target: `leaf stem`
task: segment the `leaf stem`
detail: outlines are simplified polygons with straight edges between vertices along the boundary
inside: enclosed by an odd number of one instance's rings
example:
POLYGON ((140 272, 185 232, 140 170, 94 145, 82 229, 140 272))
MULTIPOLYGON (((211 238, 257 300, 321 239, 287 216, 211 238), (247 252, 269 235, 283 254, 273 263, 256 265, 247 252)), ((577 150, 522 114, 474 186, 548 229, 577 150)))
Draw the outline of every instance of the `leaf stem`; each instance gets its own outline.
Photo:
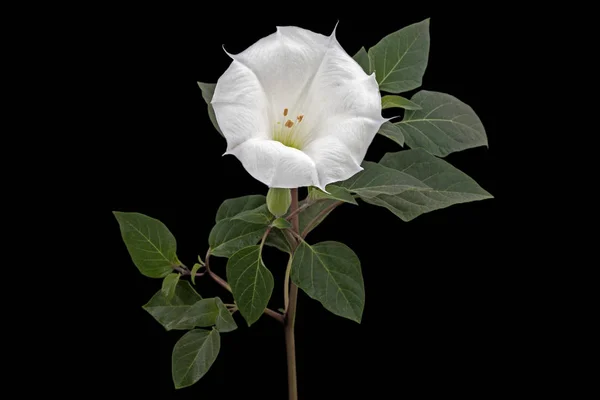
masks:
POLYGON ((342 204, 344 202, 340 201, 337 201, 329 206, 323 210, 312 220, 307 224, 301 235, 302 238, 305 238, 310 231, 318 221, 338 206, 342 204))
POLYGON ((295 216, 314 203, 307 200, 306 203, 292 211, 286 218, 286 220, 291 221, 295 216))
MULTIPOLYGON (((286 277, 284 291, 288 291, 287 302, 285 309, 284 322, 288 371, 288 386, 289 400, 298 400, 297 389, 296 359, 295 346, 295 337, 294 333, 295 319, 297 304, 298 288, 294 283, 289 281, 289 271, 291 267, 293 256, 296 246, 294 246, 286 272, 286 277)), ((292 233, 299 234, 298 201, 298 188, 291 189, 292 202, 290 207, 291 213, 292 233)))

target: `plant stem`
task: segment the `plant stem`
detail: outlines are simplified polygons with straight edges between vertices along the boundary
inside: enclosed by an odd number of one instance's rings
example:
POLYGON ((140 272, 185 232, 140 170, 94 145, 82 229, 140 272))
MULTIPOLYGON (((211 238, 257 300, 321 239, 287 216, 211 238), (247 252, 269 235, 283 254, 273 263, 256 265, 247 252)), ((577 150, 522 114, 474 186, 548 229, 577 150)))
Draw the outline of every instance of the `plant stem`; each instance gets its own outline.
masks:
MULTIPOLYGON (((288 386, 289 400, 298 400, 297 389, 296 358, 294 329, 297 304, 298 288, 294 283, 289 281, 289 275, 286 270, 287 279, 285 283, 286 287, 289 283, 289 298, 284 317, 284 325, 286 345, 288 372, 288 386)), ((290 207, 292 218, 291 220, 293 232, 299 234, 298 201, 298 189, 296 188, 291 190, 292 201, 290 207)), ((291 266, 291 259, 288 265, 288 270, 291 266)))

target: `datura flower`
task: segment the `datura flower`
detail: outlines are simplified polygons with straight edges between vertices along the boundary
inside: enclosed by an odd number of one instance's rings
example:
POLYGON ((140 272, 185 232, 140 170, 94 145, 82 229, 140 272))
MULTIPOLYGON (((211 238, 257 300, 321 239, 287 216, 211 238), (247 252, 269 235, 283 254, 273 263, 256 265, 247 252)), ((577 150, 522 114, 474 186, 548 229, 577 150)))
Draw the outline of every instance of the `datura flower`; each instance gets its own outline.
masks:
POLYGON ((276 32, 259 40, 243 51, 235 55, 226 52, 233 61, 217 82, 211 103, 219 126, 227 142, 226 155, 235 155, 249 174, 270 188, 291 188, 314 186, 324 190, 328 184, 345 180, 362 170, 361 164, 366 152, 382 123, 386 121, 381 114, 381 97, 374 73, 368 76, 359 65, 339 44, 334 31, 329 37, 302 28, 277 26, 276 32))

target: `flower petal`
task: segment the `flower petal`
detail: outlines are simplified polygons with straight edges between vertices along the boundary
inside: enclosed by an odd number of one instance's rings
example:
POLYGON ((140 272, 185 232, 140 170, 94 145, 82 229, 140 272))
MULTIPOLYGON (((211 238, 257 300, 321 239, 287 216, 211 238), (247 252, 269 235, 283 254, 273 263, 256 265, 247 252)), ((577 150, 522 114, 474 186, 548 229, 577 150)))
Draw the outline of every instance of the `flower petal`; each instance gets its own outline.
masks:
POLYGON ((351 177, 363 169, 354 159, 348 146, 337 137, 333 136, 325 136, 312 141, 303 151, 315 162, 317 172, 318 182, 313 185, 324 191, 326 186, 331 183, 345 180, 351 177))
POLYGON ((254 137, 266 137, 270 134, 271 126, 269 118, 269 104, 261 85, 252 72, 235 60, 218 80, 211 103, 213 107, 218 124, 227 142, 227 152, 231 150, 242 143, 254 137))
POLYGON ((302 151, 286 146, 279 142, 267 139, 250 139, 226 153, 236 156, 250 175, 269 187, 282 188, 294 188, 319 184, 317 171, 313 160, 302 151))
POLYGON ((330 38, 298 27, 284 26, 286 27, 278 27, 276 32, 259 40, 242 52, 236 55, 230 55, 233 59, 251 71, 263 87, 265 93, 271 104, 272 118, 282 117, 285 107, 292 111, 294 105, 317 71, 330 45, 330 38))

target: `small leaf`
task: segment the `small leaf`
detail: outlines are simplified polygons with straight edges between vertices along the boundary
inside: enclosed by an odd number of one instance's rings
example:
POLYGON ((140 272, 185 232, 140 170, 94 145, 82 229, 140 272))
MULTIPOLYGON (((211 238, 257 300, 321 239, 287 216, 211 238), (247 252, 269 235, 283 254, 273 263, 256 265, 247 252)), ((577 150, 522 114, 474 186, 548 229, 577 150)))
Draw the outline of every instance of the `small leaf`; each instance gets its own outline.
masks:
POLYGON ((175 293, 171 299, 166 298, 162 290, 158 291, 142 308, 155 318, 166 330, 172 330, 191 329, 194 327, 191 321, 184 317, 191 306, 203 299, 193 288, 188 281, 179 280, 175 288, 175 293))
POLYGON ((228 260, 227 267, 227 279, 231 287, 233 295, 240 312, 250 326, 260 318, 268 304, 273 290, 274 283, 272 274, 265 266, 262 260, 261 249, 259 245, 245 247, 237 252, 228 260))
POLYGON ((423 150, 418 149, 386 154, 380 162, 382 165, 402 171, 422 181, 433 189, 426 191, 407 191, 394 195, 380 195, 376 197, 362 198, 365 202, 386 208, 404 221, 409 221, 422 214, 457 204, 493 198, 491 194, 486 191, 473 179, 447 162, 434 156, 423 150))
POLYGON ((429 187, 418 179, 404 172, 393 169, 380 164, 368 161, 363 161, 362 167, 365 169, 342 183, 345 188, 352 192, 356 193, 362 197, 374 197, 383 194, 394 195, 409 190, 430 190, 429 187))
POLYGON ((215 300, 219 311, 216 320, 216 329, 223 333, 230 332, 238 328, 232 315, 223 303, 220 298, 216 297, 215 300))
POLYGON ((171 300, 175 294, 175 291, 180 278, 180 273, 171 273, 164 278, 163 281, 161 290, 165 298, 171 300))
POLYGON ((173 267, 179 265, 179 262, 176 254, 177 250, 177 246, 175 238, 165 225, 161 221, 139 213, 131 212, 119 212, 115 211, 113 213, 118 221, 123 239, 133 262, 142 274, 148 277, 155 278, 162 278, 173 271, 173 267))
POLYGON ((195 263, 191 271, 191 280, 194 285, 195 285, 195 279, 197 271, 203 266, 199 263, 195 263))
POLYGON ((269 211, 266 204, 264 204, 254 209, 245 211, 244 211, 237 214, 230 219, 235 220, 241 220, 245 221, 249 223, 265 225, 269 225, 274 217, 269 211))
MULTIPOLYGON (((322 200, 312 204, 299 213, 299 227, 300 233, 305 233, 307 234, 317 227, 331 213, 333 204, 337 202, 337 200, 322 200), (325 215, 320 213, 325 212, 325 215)), ((298 206, 302 206, 306 200, 303 200, 298 206)))
POLYGON ((276 248, 281 251, 290 254, 292 250, 288 240, 286 238, 284 233, 280 230, 271 230, 265 242, 265 245, 276 248))
POLYGON ((408 110, 420 110, 421 108, 419 105, 401 96, 395 95, 387 95, 382 97, 382 109, 395 108, 400 108, 408 110))
POLYGON ((347 246, 341 243, 329 241, 316 244, 312 246, 302 240, 294 255, 292 263, 291 276, 292 281, 312 298, 321 302, 326 309, 337 315, 360 323, 364 307, 365 293, 360 261, 354 252, 347 246))
POLYGON ((392 123, 385 121, 381 126, 378 133, 394 141, 400 145, 400 146, 404 146, 404 136, 402 130, 392 123))
POLYGON ((488 145, 487 135, 482 123, 471 107, 452 96, 444 93, 421 90, 412 97, 413 101, 421 106, 422 110, 406 111, 403 120, 395 124, 403 131, 407 145, 413 149, 421 148, 436 156, 444 157, 453 152, 460 151, 471 148, 488 145))
POLYGON ((316 187, 309 187, 309 198, 313 200, 328 199, 337 200, 356 205, 358 204, 352 195, 344 188, 339 186, 333 185, 327 185, 326 190, 330 193, 326 193, 316 187))
POLYGON ((280 229, 288 229, 292 227, 292 225, 289 221, 284 218, 277 218, 277 219, 273 221, 272 225, 277 228, 280 229))
POLYGON ((207 105, 209 117, 213 125, 218 132, 223 136, 223 134, 219 127, 213 107, 211 103, 212 97, 213 97, 216 84, 197 82, 202 92, 202 95, 207 105))
POLYGON ((225 200, 220 206, 216 215, 216 222, 229 218, 232 218, 245 211, 253 210, 262 205, 266 204, 266 196, 262 195, 248 195, 240 197, 225 200))
POLYGON ((211 255, 222 257, 231 257, 234 253, 243 248, 251 245, 255 245, 262 237, 266 229, 264 225, 253 224, 238 220, 225 219, 220 221, 214 226, 209 235, 209 244, 211 251, 211 255))
POLYGON ((428 63, 430 42, 429 27, 429 19, 407 26, 385 37, 368 51, 371 66, 375 71, 380 90, 391 93, 399 93, 408 91, 420 87, 428 63))
POLYGON ((180 338, 174 347, 172 355, 172 377, 176 390, 193 385, 206 374, 216 359, 220 349, 220 337, 219 332, 215 329, 211 330, 195 329, 190 331, 180 338))
POLYGON ((365 47, 361 47, 361 48, 353 57, 353 58, 361 67, 365 72, 368 76, 369 75, 373 72, 371 68, 369 57, 365 47))

